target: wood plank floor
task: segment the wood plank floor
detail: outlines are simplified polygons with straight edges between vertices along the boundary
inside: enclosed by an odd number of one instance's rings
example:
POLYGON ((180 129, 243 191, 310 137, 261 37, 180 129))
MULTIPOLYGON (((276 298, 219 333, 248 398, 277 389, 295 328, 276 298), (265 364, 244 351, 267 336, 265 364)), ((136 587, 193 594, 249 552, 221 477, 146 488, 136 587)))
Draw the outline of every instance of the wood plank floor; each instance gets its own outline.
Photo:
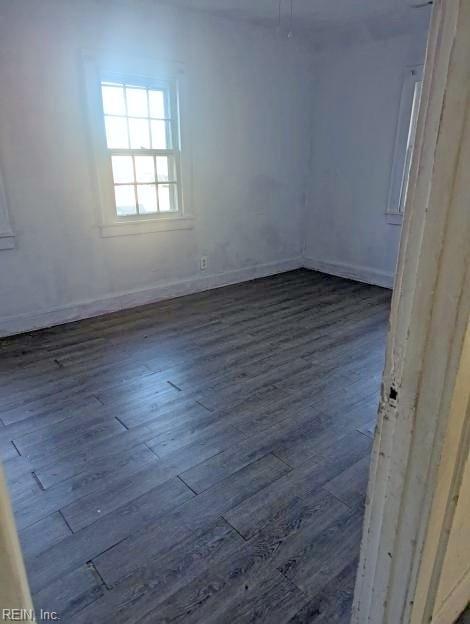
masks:
POLYGON ((311 622, 336 624, 348 622, 357 563, 369 457, 383 363, 390 291, 305 270, 296 271, 16 337, 0 341, 0 450, 5 466, 36 608, 58 611, 62 622, 77 624, 266 622, 272 624, 311 622))
POLYGON ((470 624, 470 605, 469 605, 466 610, 460 617, 457 623, 455 624, 470 624))
POLYGON ((470 604, 469 606, 465 612, 461 615, 456 624, 470 624, 470 604))

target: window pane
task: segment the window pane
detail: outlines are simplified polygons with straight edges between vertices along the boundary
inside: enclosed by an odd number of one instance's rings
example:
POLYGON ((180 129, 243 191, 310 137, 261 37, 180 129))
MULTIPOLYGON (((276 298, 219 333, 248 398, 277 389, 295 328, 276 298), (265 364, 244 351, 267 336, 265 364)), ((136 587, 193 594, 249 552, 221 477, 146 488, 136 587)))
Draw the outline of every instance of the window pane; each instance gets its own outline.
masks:
POLYGON ((136 172, 137 182, 155 182, 155 175, 154 160, 153 156, 136 156, 135 159, 136 172))
POLYGON ((157 168, 158 181, 160 182, 177 181, 176 174, 175 162, 173 157, 157 156, 156 160, 157 168))
POLYGON ((148 121, 144 119, 129 119, 129 125, 131 148, 134 149, 149 149, 150 145, 149 132, 148 121))
POLYGON ((157 213, 157 206, 156 189, 155 185, 138 185, 137 188, 139 209, 139 213, 142 214, 157 213))
POLYGON ((116 210, 118 216, 124 216, 133 215, 137 214, 135 198, 134 186, 130 185, 129 186, 115 186, 116 210))
POLYGON ((176 185, 158 185, 159 201, 159 208, 160 212, 170 212, 177 211, 176 185))
POLYGON ((107 117, 105 119, 105 123, 108 148, 114 149, 129 148, 128 138, 127 125, 126 119, 115 117, 107 117))
POLYGON ((168 123, 163 121, 156 121, 152 120, 151 123, 152 145, 152 149, 169 149, 170 147, 168 139, 168 123))
POLYGON ((131 88, 126 87, 126 91, 127 107, 127 111, 128 115, 133 116, 144 117, 148 117, 147 92, 145 89, 131 88))
POLYGON ((110 86, 102 85, 103 110, 105 114, 116 115, 125 115, 124 89, 120 86, 110 86))
POLYGON ((132 158, 131 156, 112 156, 112 164, 114 183, 134 183, 134 174, 132 158))
POLYGON ((149 90, 150 117, 159 119, 163 119, 166 117, 165 110, 165 95, 163 91, 155 91, 149 90))

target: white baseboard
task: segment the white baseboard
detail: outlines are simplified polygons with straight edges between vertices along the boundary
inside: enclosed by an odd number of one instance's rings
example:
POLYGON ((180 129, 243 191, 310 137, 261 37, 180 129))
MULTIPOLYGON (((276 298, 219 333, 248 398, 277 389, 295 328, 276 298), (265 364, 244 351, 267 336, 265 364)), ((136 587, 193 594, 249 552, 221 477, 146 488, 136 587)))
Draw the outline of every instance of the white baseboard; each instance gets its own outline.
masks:
POLYGON ((383 271, 378 271, 369 267, 354 265, 338 262, 333 262, 321 260, 309 257, 304 257, 304 267, 313 270, 366 283, 380 286, 391 289, 393 288, 394 279, 394 275, 383 271))
POLYGON ((0 337, 12 335, 49 327, 143 305, 229 285, 296 269, 303 267, 303 261, 302 257, 296 257, 218 274, 199 276, 186 280, 182 280, 137 290, 108 295, 96 300, 84 301, 42 312, 23 314, 0 318, 0 337))
POLYGON ((0 319, 0 337, 12 335, 49 327, 160 301, 229 285, 288 271, 303 267, 321 272, 389 288, 393 288, 393 275, 368 268, 340 263, 328 262, 307 257, 296 257, 287 259, 212 275, 200 276, 132 291, 108 295, 101 298, 55 308, 48 311, 11 316, 0 319))

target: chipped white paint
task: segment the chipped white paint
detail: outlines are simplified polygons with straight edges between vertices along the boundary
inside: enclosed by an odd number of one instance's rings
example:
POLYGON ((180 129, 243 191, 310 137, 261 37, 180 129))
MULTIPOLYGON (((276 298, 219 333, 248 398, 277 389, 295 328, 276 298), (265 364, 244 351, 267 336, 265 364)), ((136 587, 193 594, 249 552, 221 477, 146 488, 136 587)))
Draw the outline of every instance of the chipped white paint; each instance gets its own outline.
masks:
MULTIPOLYGON (((470 224, 468 170, 470 166, 470 63, 470 3, 466 0, 437 1, 429 40, 416 152, 413 162, 399 265, 392 308, 391 326, 377 432, 375 439, 361 555, 352 620, 354 624, 423 624, 429 622, 439 606, 435 604, 459 492, 469 448, 470 431, 468 343, 466 339, 470 309, 470 224), (398 391, 398 401, 389 401, 391 387, 398 391)), ((452 624, 450 620, 440 620, 440 624, 452 624)))

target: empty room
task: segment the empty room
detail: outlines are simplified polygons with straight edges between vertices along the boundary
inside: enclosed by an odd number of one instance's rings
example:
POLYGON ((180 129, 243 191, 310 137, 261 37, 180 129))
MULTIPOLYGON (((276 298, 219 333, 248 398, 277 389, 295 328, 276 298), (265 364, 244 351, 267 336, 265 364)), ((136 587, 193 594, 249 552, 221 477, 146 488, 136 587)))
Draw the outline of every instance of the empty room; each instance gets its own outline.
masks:
POLYGON ((257 622, 347 624, 351 616, 395 279, 420 108, 432 2, 392 0, 0 0, 0 451, 5 484, 1 497, 12 572, 21 600, 0 605, 4 621, 59 621, 72 624, 257 622))

